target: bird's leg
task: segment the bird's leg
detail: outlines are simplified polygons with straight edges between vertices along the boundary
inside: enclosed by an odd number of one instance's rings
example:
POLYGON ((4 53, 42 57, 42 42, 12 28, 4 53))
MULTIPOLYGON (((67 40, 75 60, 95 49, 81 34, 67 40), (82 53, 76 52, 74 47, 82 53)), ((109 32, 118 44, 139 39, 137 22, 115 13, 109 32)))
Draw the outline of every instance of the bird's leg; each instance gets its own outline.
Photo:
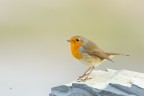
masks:
POLYGON ((91 73, 94 68, 94 66, 93 66, 88 74, 86 75, 85 80, 86 81, 88 79, 92 79, 87 77, 91 74, 91 73))
POLYGON ((90 71, 82 81, 87 81, 85 80, 92 79, 87 77, 91 74, 91 73, 94 68, 94 66, 90 68, 92 69, 90 71))
POLYGON ((86 76, 88 72, 92 67, 88 68, 82 76, 79 76, 78 80, 79 80, 85 76, 86 76))
POLYGON ((82 77, 85 76, 92 67, 88 68, 82 76, 82 77))

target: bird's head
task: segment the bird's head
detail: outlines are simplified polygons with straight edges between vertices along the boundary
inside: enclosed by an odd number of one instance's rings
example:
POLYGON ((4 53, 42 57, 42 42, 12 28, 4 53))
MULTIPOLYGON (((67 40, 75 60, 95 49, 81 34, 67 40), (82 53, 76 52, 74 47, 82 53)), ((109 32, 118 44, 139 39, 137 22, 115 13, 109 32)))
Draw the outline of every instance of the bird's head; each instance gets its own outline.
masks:
POLYGON ((81 36, 73 36, 70 40, 66 40, 71 43, 72 46, 79 47, 84 45, 89 42, 88 41, 86 38, 85 38, 81 36))

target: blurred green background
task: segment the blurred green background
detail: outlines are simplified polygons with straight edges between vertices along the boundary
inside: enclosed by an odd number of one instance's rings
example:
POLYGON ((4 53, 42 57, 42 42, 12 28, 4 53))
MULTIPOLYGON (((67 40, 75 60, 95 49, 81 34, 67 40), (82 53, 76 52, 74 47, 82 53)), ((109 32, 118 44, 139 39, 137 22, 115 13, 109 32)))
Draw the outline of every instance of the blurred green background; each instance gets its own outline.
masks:
POLYGON ((75 35, 80 35, 90 39, 96 43, 101 48, 106 51, 111 51, 125 53, 130 55, 129 57, 119 56, 112 59, 117 63, 113 63, 108 61, 104 62, 101 66, 97 67, 96 70, 103 70, 107 68, 112 69, 119 70, 123 69, 141 72, 144 72, 144 5, 144 1, 140 0, 1 0, 0 3, 0 78, 0 96, 48 96, 51 87, 71 82, 84 72, 87 68, 75 60, 72 56, 70 52, 70 48, 69 43, 65 41, 75 35))

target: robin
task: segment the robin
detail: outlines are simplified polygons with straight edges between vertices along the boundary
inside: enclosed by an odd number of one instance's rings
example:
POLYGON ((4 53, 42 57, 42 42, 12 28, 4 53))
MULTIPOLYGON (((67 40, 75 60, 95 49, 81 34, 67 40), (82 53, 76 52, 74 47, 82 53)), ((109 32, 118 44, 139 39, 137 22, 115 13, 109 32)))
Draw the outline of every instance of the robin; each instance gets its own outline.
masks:
POLYGON ((78 81, 85 81, 89 79, 92 79, 88 77, 92 71, 96 66, 100 65, 101 62, 107 60, 111 61, 113 62, 111 58, 112 57, 115 55, 124 55, 128 56, 128 55, 120 53, 110 52, 106 52, 101 49, 93 42, 89 40, 84 37, 80 36, 74 36, 69 40, 66 41, 70 42, 71 48, 71 52, 74 57, 79 61, 83 63, 85 65, 89 67, 83 75, 78 78, 78 81))

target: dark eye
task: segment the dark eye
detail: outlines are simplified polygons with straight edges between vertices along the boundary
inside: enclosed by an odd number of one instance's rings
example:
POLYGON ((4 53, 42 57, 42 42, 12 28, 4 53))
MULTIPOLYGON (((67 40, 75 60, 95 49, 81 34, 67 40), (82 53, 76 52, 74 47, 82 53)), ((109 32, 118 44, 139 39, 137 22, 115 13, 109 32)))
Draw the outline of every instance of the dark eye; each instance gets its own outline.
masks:
POLYGON ((79 39, 76 39, 76 41, 79 41, 79 39))

